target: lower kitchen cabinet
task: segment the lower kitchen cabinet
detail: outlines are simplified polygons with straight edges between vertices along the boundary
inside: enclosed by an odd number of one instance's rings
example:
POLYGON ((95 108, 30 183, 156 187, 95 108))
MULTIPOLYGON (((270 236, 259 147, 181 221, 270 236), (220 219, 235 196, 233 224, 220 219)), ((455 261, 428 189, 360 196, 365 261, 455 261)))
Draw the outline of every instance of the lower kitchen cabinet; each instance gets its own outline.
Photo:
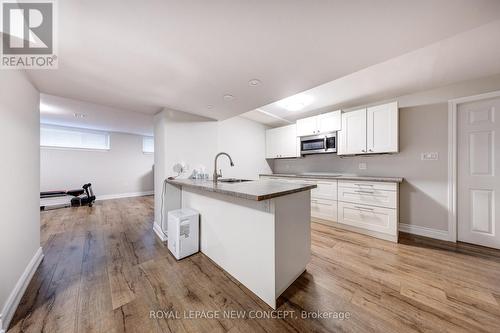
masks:
POLYGON ((375 233, 370 235, 389 240, 397 241, 398 226, 397 225, 397 214, 396 210, 387 208, 365 205, 349 203, 338 201, 338 223, 347 225, 368 231, 372 231, 375 233))
POLYGON ((262 179, 271 179, 280 181, 308 183, 316 184, 317 188, 311 190, 311 217, 316 218, 316 222, 352 231, 395 242, 398 242, 399 204, 399 184, 390 182, 324 179, 314 179, 297 177, 261 176, 262 179))
MULTIPOLYGON (((316 198, 312 197, 311 200, 311 217, 318 218, 327 221, 333 222, 337 221, 337 201, 321 199, 316 198)), ((324 224, 330 224, 329 222, 324 224)))

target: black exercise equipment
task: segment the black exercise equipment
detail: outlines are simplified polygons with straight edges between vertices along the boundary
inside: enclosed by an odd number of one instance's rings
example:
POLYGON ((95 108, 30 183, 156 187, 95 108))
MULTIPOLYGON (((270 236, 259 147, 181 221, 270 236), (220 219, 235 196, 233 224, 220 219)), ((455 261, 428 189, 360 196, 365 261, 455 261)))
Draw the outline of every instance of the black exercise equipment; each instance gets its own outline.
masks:
MULTIPOLYGON (((71 190, 65 191, 49 191, 40 193, 40 198, 50 198, 68 196, 72 196, 71 203, 71 207, 77 207, 87 205, 90 207, 92 207, 96 199, 96 197, 93 192, 91 182, 82 186, 82 189, 71 190)), ((45 206, 41 206, 41 210, 45 210, 45 206)))

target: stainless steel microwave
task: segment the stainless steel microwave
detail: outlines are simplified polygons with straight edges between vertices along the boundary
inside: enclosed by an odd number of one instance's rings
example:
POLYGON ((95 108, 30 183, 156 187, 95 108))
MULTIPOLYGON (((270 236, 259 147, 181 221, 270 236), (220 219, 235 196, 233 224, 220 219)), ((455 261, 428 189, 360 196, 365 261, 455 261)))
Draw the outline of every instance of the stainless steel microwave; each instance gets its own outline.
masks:
POLYGON ((337 153, 337 132, 320 135, 300 137, 300 141, 301 155, 315 154, 330 153, 337 153))

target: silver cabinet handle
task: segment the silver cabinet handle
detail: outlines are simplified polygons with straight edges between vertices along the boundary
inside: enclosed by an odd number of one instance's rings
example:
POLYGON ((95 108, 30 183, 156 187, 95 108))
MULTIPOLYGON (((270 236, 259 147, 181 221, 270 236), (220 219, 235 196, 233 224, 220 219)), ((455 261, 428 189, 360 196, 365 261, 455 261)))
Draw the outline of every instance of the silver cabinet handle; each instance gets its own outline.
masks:
POLYGON ((353 185, 362 186, 368 186, 372 187, 375 185, 371 184, 362 184, 356 183, 353 185))
POLYGON ((368 191, 358 190, 353 191, 359 193, 374 194, 375 192, 373 191, 368 191))

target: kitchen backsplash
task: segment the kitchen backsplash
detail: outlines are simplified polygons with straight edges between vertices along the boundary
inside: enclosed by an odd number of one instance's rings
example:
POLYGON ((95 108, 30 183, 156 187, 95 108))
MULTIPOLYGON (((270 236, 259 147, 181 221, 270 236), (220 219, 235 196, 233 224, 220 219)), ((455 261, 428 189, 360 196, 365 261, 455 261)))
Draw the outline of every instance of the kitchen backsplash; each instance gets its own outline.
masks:
POLYGON ((348 174, 385 176, 394 177, 399 176, 404 177, 408 172, 408 167, 402 168, 397 166, 405 163, 407 159, 399 154, 387 155, 360 156, 348 157, 340 157, 335 154, 321 154, 319 155, 311 155, 303 158, 293 159, 279 159, 274 161, 273 173, 293 173, 316 172, 346 173, 348 174))

